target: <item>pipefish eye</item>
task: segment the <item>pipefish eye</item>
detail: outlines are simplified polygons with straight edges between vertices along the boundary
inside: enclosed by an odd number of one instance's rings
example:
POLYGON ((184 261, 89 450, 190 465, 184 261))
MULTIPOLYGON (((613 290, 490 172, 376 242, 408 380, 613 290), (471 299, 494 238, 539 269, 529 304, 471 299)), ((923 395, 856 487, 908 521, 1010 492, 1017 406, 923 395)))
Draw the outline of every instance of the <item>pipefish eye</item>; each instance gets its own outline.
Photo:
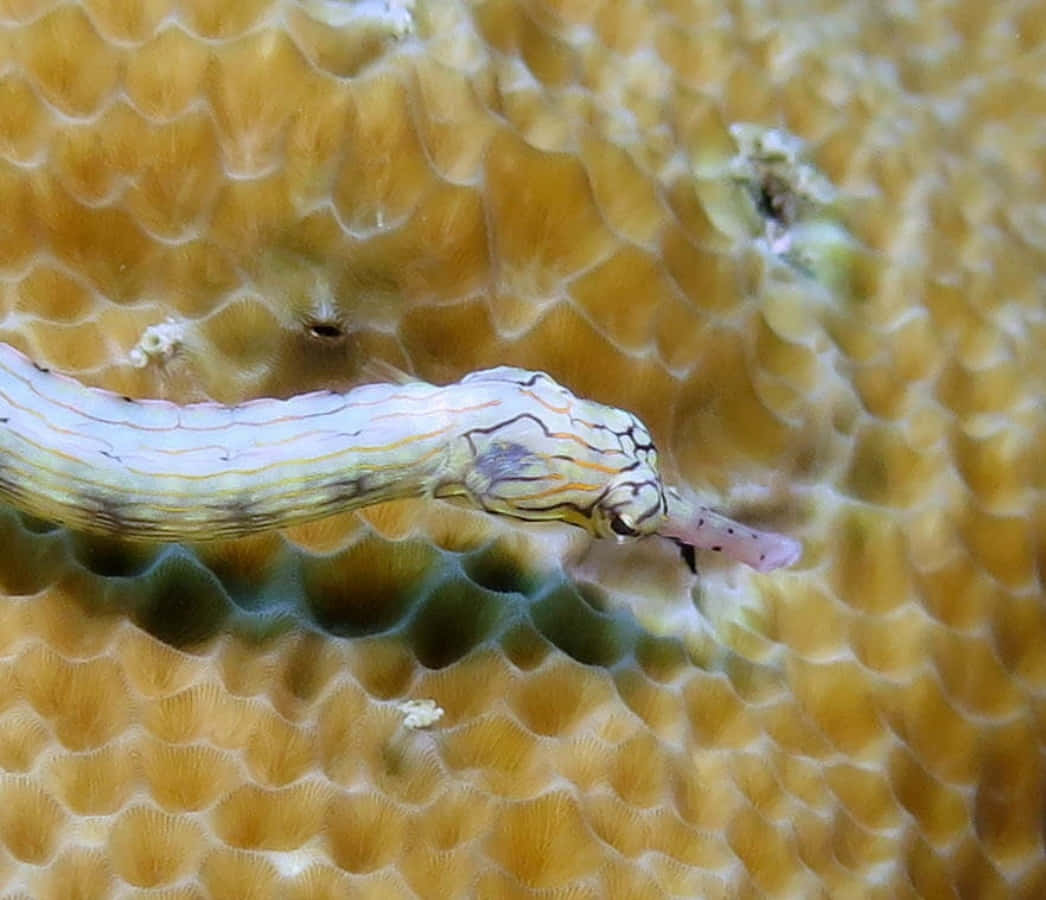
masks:
POLYGON ((616 538, 620 540, 646 536, 657 532, 664 515, 664 501, 660 480, 655 478, 632 480, 637 471, 630 470, 628 480, 622 480, 612 486, 601 499, 593 514, 596 533, 604 537, 616 538))
POLYGON ((627 516, 617 514, 613 514, 609 521, 609 527, 616 535, 624 537, 636 537, 640 534, 632 525, 627 516))

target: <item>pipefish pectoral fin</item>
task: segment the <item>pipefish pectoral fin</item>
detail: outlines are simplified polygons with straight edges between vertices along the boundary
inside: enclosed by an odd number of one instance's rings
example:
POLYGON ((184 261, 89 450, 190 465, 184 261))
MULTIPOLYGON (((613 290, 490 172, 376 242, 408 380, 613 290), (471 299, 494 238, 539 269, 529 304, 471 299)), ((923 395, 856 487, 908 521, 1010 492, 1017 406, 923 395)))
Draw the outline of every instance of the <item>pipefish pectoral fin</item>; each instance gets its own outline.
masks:
POLYGON ((381 359, 369 359, 362 365, 362 372, 367 382, 398 384, 407 384, 418 382, 419 378, 404 371, 393 364, 381 359))
POLYGON ((474 455, 465 474, 464 482, 469 494, 485 508, 509 512, 500 508, 504 504, 512 504, 521 492, 521 486, 545 478, 550 474, 548 464, 541 455, 516 442, 503 440, 492 440, 474 455))
POLYGON ((575 486, 551 462, 547 456, 533 451, 522 444, 508 440, 492 440, 470 458, 455 489, 446 485, 437 496, 464 496, 475 506, 485 511, 528 521, 561 521, 585 527, 588 518, 576 510, 575 502, 582 502, 574 490, 575 486))

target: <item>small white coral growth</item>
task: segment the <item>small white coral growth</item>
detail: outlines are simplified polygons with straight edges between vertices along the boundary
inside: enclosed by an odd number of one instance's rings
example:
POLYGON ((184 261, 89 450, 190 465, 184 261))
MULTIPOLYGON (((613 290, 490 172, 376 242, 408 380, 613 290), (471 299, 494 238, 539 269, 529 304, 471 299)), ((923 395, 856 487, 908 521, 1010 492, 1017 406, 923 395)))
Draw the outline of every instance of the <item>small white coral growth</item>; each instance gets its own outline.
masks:
POLYGON ((149 326, 143 333, 135 347, 129 352, 128 357, 134 368, 144 368, 151 363, 164 364, 174 357, 181 350, 185 333, 184 325, 169 316, 164 322, 149 326))
POLYGON ((431 699, 420 699, 397 702, 396 707, 403 716, 403 724, 406 728, 414 730, 426 728, 434 724, 444 716, 444 710, 431 699))
POLYGON ((437 705, 435 700, 424 699, 426 700, 404 700, 394 705, 403 715, 403 722, 405 728, 426 728, 438 722, 445 715, 442 707, 437 705))

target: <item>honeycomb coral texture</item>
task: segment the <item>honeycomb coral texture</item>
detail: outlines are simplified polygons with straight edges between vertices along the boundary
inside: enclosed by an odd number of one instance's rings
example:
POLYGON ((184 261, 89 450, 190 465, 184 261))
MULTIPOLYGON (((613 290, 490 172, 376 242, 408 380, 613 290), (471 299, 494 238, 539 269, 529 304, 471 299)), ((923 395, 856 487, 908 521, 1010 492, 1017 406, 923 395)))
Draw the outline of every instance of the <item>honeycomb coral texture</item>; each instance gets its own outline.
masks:
POLYGON ((440 504, 402 503, 235 543, 163 547, 94 540, 0 510, 0 896, 5 898, 894 897, 1046 897, 1043 833, 1046 691, 1044 346, 1046 19, 1035 0, 906 4, 596 0, 293 2, 274 0, 2 0, 0 25, 0 337, 44 364, 128 395, 229 401, 365 382, 376 360, 440 383, 497 363, 544 369, 578 394, 635 411, 652 429, 671 472, 732 511, 803 537, 806 553, 797 568, 765 578, 700 555, 693 578, 670 545, 597 546, 565 527, 525 528, 440 504), (777 161, 739 160, 737 136, 786 156, 802 145, 799 185, 777 161), (421 729, 404 719, 415 708, 444 711, 421 729))

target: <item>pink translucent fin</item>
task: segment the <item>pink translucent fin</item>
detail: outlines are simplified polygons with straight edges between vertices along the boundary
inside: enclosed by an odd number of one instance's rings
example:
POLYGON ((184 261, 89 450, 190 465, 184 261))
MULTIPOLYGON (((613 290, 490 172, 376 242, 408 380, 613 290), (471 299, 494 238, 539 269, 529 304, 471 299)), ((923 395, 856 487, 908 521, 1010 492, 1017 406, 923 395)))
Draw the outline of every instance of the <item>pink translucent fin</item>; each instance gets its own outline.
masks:
POLYGON ((667 489, 666 494, 668 501, 668 515, 665 522, 658 530, 659 534, 696 548, 717 551, 748 565, 760 572, 767 572, 794 564, 802 554, 802 544, 795 539, 778 533, 760 531, 746 526, 687 499, 674 489, 667 489))

